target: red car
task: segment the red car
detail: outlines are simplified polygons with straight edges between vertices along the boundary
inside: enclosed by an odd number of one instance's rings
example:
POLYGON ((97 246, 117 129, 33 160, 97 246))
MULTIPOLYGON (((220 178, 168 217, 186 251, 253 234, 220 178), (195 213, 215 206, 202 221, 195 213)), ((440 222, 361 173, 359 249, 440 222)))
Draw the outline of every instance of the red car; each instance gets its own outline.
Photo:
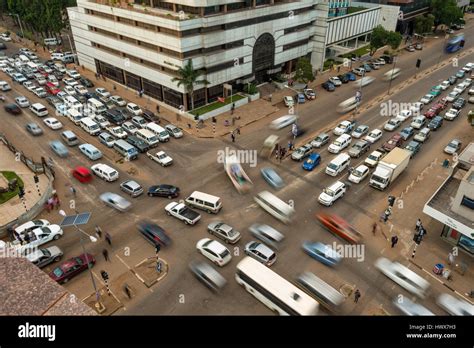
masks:
POLYGON ((46 86, 46 90, 49 94, 54 95, 54 96, 58 94, 61 90, 55 86, 55 85, 50 82, 47 82, 46 86))
POLYGON ((400 147, 402 145, 403 141, 403 139, 400 133, 396 133, 387 141, 382 145, 383 150, 387 151, 388 152, 392 150, 396 147, 400 147))
POLYGON ((441 109, 439 107, 437 108, 435 107, 436 105, 432 107, 429 110, 424 113, 424 115, 426 118, 431 119, 439 114, 439 113, 441 109))
POLYGON ((356 244, 360 242, 363 236, 357 231, 346 221, 340 217, 336 215, 332 214, 325 214, 321 213, 316 215, 317 219, 322 225, 332 233, 338 236, 352 244, 356 244))
POLYGON ((91 181, 93 177, 91 172, 88 168, 80 166, 79 166, 72 170, 72 176, 76 178, 79 182, 83 183, 87 183, 91 181))
POLYGON ((52 279, 61 284, 68 282, 69 280, 85 270, 88 269, 88 262, 92 267, 96 261, 94 257, 90 254, 82 254, 78 256, 64 261, 59 267, 54 268, 49 274, 52 279))
POLYGON ((439 106, 437 105, 441 106, 441 110, 443 110, 447 107, 449 103, 446 99, 447 98, 442 98, 437 101, 436 102, 434 106, 439 106))

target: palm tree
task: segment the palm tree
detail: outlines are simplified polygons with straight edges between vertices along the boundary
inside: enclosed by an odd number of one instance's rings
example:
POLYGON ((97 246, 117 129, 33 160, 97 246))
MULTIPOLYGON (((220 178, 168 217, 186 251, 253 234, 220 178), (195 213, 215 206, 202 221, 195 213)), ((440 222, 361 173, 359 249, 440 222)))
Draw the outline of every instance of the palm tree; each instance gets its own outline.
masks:
POLYGON ((193 99, 194 85, 206 85, 210 83, 210 82, 204 79, 198 80, 199 77, 204 74, 204 70, 194 70, 192 60, 189 60, 185 66, 178 69, 178 73, 180 77, 176 77, 172 78, 171 82, 177 82, 177 86, 179 87, 184 84, 185 91, 190 95, 191 101, 191 109, 194 109, 194 101, 193 99))

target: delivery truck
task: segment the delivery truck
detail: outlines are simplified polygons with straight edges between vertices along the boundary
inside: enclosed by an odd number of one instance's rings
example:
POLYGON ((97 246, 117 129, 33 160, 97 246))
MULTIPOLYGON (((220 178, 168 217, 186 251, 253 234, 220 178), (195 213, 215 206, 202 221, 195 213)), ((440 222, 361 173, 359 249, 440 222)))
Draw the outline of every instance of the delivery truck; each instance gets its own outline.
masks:
POLYGON ((388 154, 380 160, 376 168, 369 181, 369 185, 379 190, 383 190, 391 184, 405 169, 408 165, 410 158, 411 153, 407 150, 396 147, 388 154))

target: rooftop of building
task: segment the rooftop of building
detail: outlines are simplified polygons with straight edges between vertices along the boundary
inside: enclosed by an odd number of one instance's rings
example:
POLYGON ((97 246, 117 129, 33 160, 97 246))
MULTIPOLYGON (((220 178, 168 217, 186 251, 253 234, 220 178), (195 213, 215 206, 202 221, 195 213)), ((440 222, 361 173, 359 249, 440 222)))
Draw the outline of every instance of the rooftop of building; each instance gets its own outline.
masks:
POLYGON ((81 301, 63 287, 58 284, 45 273, 27 259, 22 257, 2 257, 0 264, 0 282, 1 286, 0 301, 0 315, 4 316, 13 315, 35 316, 50 315, 62 315, 66 316, 89 315, 98 315, 95 311, 81 301))
MULTIPOLYGON (((456 213, 451 210, 451 206, 458 191, 462 180, 467 175, 468 171, 460 168, 455 168, 453 173, 440 188, 427 204, 429 206, 465 225, 474 228, 474 222, 470 219, 456 213)), ((471 171, 469 178, 474 180, 474 171, 471 171)))

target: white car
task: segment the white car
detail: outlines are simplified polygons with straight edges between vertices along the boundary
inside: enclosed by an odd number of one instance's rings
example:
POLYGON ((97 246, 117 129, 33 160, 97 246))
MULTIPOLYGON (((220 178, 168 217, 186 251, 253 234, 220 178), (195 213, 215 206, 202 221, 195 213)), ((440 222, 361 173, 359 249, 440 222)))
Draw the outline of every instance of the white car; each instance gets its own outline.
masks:
POLYGON ((8 42, 12 41, 11 37, 5 33, 1 33, 3 34, 0 34, 0 39, 1 39, 6 42, 8 42))
POLYGON ((369 127, 366 125, 359 125, 351 134, 352 137, 358 139, 365 135, 369 131, 369 127))
POLYGON ((426 117, 422 115, 414 118, 410 125, 412 127, 415 129, 420 129, 425 125, 426 121, 426 117))
POLYGON ((297 122, 298 117, 294 115, 286 115, 278 118, 270 123, 270 128, 276 130, 278 130, 286 127, 293 124, 297 122))
POLYGON ((66 93, 70 96, 75 96, 76 94, 75 88, 71 86, 65 86, 64 91, 66 93))
POLYGON ((169 124, 164 127, 167 131, 170 136, 176 138, 182 138, 184 134, 183 135, 182 129, 172 124, 169 124))
POLYGON ((375 150, 377 151, 374 151, 366 158, 364 162, 366 166, 372 167, 372 168, 376 166, 380 160, 381 159, 384 157, 384 152, 379 151, 375 150))
POLYGON ((412 110, 402 110, 399 114, 395 117, 402 120, 402 122, 406 120, 413 115, 413 114, 412 110))
POLYGON ((396 298, 393 302, 396 307, 402 312, 406 315, 411 316, 434 316, 435 314, 430 311, 425 307, 412 301, 408 298, 406 297, 401 298, 403 299, 396 298))
POLYGON ((379 140, 382 137, 383 133, 382 131, 378 129, 375 129, 371 131, 364 139, 365 140, 372 144, 379 140))
POLYGON ((25 88, 31 92, 33 92, 37 87, 34 83, 30 81, 27 81, 23 83, 23 85, 25 88))
POLYGON ((287 107, 295 106, 294 105, 294 101, 293 97, 289 96, 285 96, 284 98, 284 102, 287 107))
POLYGON ((341 86, 342 84, 341 80, 337 77, 331 77, 329 78, 329 82, 330 82, 336 86, 341 86))
POLYGON ((39 227, 29 232, 23 234, 22 238, 25 240, 25 237, 30 241, 26 244, 20 246, 20 251, 30 250, 37 247, 49 242, 53 240, 57 240, 63 235, 63 231, 59 225, 53 224, 47 226, 39 227))
POLYGON ((130 121, 126 121, 128 122, 124 122, 121 126, 126 132, 132 135, 134 135, 138 130, 138 128, 130 121))
POLYGON ((445 113, 444 118, 444 119, 449 120, 453 120, 460 115, 460 110, 452 108, 445 113))
POLYGON ((230 252, 224 245, 217 241, 207 238, 205 238, 198 241, 196 245, 197 251, 203 255, 215 264, 221 267, 225 265, 231 261, 231 256, 230 252))
POLYGON ((322 193, 320 194, 318 198, 318 202, 326 206, 332 206, 336 200, 342 197, 346 191, 346 186, 343 182, 339 181, 336 181, 335 183, 328 187, 324 189, 322 193))
POLYGON ((337 135, 341 135, 346 133, 351 130, 354 126, 355 122, 353 121, 344 120, 333 130, 333 134, 337 135))
POLYGON ((119 195, 111 192, 106 192, 102 194, 99 197, 105 204, 111 207, 116 209, 121 212, 125 212, 126 210, 130 209, 131 205, 131 202, 119 195))
POLYGON ((354 183, 359 183, 365 179, 368 175, 369 173, 369 169, 367 166, 363 165, 359 165, 358 167, 352 170, 348 178, 348 180, 354 183))
POLYGON ((94 121, 99 124, 99 125, 101 129, 105 129, 111 125, 110 123, 104 116, 100 115, 95 115, 94 117, 94 121))
POLYGON ((133 114, 133 115, 138 116, 142 115, 143 113, 142 109, 137 105, 133 103, 128 103, 126 107, 127 110, 133 114))
POLYGON ((50 74, 48 77, 48 82, 49 82, 55 86, 55 87, 59 87, 59 82, 56 77, 55 75, 50 74))
POLYGON ((428 94, 424 96, 420 99, 420 102, 426 105, 427 104, 428 104, 434 99, 434 95, 428 94))
POLYGON ((114 127, 110 127, 107 129, 110 133, 110 134, 116 138, 121 139, 125 139, 127 136, 127 132, 120 126, 116 126, 114 127))
POLYGON ((443 151, 448 154, 452 155, 459 152, 460 149, 462 145, 461 141, 457 139, 452 139, 449 144, 445 147, 443 151))
POLYGON ((74 79, 77 80, 81 78, 81 75, 75 70, 67 70, 66 73, 69 77, 74 79))
POLYGON ((173 163, 173 159, 163 151, 159 151, 155 155, 151 154, 153 153, 147 152, 147 157, 149 157, 149 158, 163 166, 163 167, 171 165, 173 163))
POLYGON ((50 225, 50 221, 43 219, 39 219, 35 220, 29 221, 17 227, 16 227, 14 231, 20 235, 33 230, 39 227, 42 227, 50 225))
POLYGON ((35 88, 33 92, 37 97, 41 98, 45 98, 47 95, 47 93, 43 87, 37 87, 39 88, 35 88))
POLYGON ((328 151, 332 153, 337 154, 345 148, 349 146, 352 140, 351 136, 347 134, 343 134, 333 141, 333 143, 328 146, 328 151))
POLYGON ((111 96, 110 92, 109 92, 104 88, 96 88, 95 91, 99 96, 105 99, 107 99, 111 96))
POLYGON ((110 97, 110 100, 116 105, 121 107, 126 106, 127 102, 121 97, 117 95, 114 95, 110 97))
POLYGON ((23 108, 31 106, 29 101, 26 97, 22 96, 19 96, 15 98, 15 100, 16 104, 23 108))
POLYGON ((17 74, 13 74, 13 77, 14 81, 18 82, 19 83, 23 83, 27 81, 27 79, 24 75, 20 73, 15 73, 17 74))
POLYGON ((417 274, 401 264, 397 262, 392 262, 386 258, 382 257, 376 261, 375 266, 378 269, 385 275, 393 281, 411 293, 416 295, 421 298, 425 298, 425 294, 430 286, 429 282, 427 281, 417 274))
POLYGON ((410 108, 411 112, 412 110, 413 115, 419 115, 424 106, 424 104, 420 102, 414 102, 410 108))
POLYGON ((455 316, 474 316, 474 305, 471 304, 464 300, 459 299, 449 294, 441 294, 437 300, 437 304, 442 308, 448 313, 455 316))
POLYGON ((393 131, 399 127, 402 123, 402 119, 395 117, 386 122, 384 126, 384 130, 391 131, 393 131))
POLYGON ((143 117, 139 116, 136 116, 132 117, 131 121, 136 127, 140 129, 145 128, 146 124, 148 123, 143 117))
POLYGON ((422 129, 412 138, 416 141, 423 143, 430 137, 431 133, 431 132, 430 128, 426 127, 422 129))
POLYGON ((471 78, 467 78, 463 81, 463 85, 464 84, 468 87, 470 87, 472 83, 473 80, 471 78))
POLYGON ((451 84, 450 83, 448 80, 443 81, 440 85, 439 85, 443 91, 444 91, 449 88, 451 84))
POLYGON ((72 78, 65 78, 61 81, 63 81, 65 85, 73 87, 79 84, 77 81, 72 78))
POLYGON ((470 88, 468 92, 469 95, 474 95, 474 87, 472 88, 470 88))
POLYGON ((76 93, 78 93, 80 95, 84 95, 88 93, 88 89, 82 85, 78 84, 80 85, 77 85, 73 87, 76 93))
POLYGON ((446 99, 448 102, 452 102, 461 94, 457 91, 452 90, 454 91, 450 92, 446 98, 446 99))
POLYGON ((465 90, 467 87, 467 85, 463 83, 459 83, 461 84, 456 85, 453 90, 453 92, 458 92, 456 93, 462 94, 465 90))
POLYGON ((62 129, 61 128, 63 127, 62 123, 55 118, 51 117, 44 119, 44 123, 47 124, 45 125, 54 130, 62 129))

